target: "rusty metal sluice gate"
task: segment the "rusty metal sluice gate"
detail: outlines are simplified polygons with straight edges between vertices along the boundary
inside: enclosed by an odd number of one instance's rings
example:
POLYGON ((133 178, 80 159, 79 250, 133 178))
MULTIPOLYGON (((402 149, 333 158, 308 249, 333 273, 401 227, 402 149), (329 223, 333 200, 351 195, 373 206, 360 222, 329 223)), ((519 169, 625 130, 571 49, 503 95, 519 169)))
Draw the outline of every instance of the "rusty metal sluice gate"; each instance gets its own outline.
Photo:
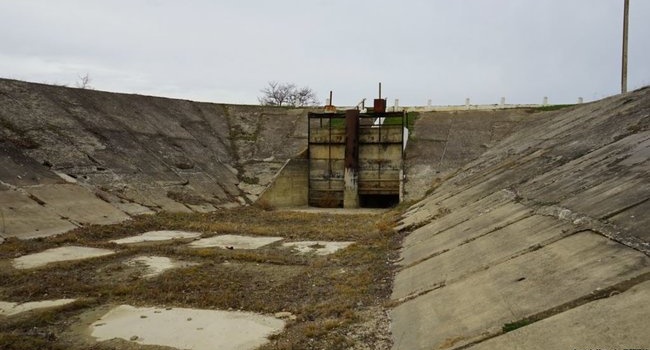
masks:
POLYGON ((343 113, 308 113, 309 180, 309 205, 320 207, 382 207, 394 205, 400 201, 403 175, 404 129, 406 125, 406 114, 402 112, 380 112, 362 113, 354 108, 343 113))

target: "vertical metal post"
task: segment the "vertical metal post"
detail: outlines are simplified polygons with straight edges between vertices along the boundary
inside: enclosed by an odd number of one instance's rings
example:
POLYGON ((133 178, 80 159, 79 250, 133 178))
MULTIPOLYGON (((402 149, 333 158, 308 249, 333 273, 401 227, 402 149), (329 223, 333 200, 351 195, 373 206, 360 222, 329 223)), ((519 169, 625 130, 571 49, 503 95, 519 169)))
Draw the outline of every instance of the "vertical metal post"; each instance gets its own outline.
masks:
POLYGON ((627 93, 627 75, 628 53, 628 38, 629 16, 629 0, 624 0, 624 15, 623 32, 622 55, 622 62, 621 85, 621 93, 627 93))

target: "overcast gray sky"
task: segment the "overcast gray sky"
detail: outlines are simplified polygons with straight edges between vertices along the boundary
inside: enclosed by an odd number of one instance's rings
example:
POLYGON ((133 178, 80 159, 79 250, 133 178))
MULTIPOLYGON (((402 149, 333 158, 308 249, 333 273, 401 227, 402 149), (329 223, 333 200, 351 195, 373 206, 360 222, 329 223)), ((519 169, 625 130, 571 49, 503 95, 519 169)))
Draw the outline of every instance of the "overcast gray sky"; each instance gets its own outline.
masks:
MULTIPOLYGON (((623 0, 274 0, 192 0, 0 0, 0 77, 32 81, 73 85, 83 74, 89 74, 95 89, 183 98, 202 101, 256 104, 259 91, 269 80, 286 81, 313 88, 323 102, 330 90, 334 90, 334 104, 354 105, 362 98, 375 98, 377 82, 381 81, 390 104, 397 97, 402 105, 425 105, 430 98, 436 105, 463 104, 467 96, 475 103, 497 103, 502 95, 511 103, 539 103, 545 95, 554 103, 574 103, 579 96, 592 101, 620 91, 620 74, 623 0)), ((650 84, 650 0, 631 0, 629 52, 629 90, 650 84)))

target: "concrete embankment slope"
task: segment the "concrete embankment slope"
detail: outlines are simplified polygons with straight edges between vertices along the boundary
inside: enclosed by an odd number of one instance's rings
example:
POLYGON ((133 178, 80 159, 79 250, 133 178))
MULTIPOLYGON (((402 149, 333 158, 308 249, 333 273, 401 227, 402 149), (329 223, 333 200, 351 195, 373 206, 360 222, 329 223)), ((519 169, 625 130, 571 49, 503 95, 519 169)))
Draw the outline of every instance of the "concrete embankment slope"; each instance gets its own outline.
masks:
POLYGON ((509 109, 503 110, 420 112, 415 121, 405 154, 405 171, 406 177, 404 185, 405 199, 410 200, 421 199, 430 187, 448 177, 464 165, 477 158, 487 150, 518 129, 529 120, 528 116, 536 110, 533 109, 509 109))
POLYGON ((161 210, 183 212, 212 210, 220 206, 235 206, 254 201, 286 161, 303 149, 307 135, 304 119, 307 110, 228 105, 68 88, 0 79, 0 234, 7 236, 34 237, 63 232, 83 224, 104 224, 122 221, 130 216, 161 210))
POLYGON ((553 112, 528 116, 525 125, 460 170, 405 214, 398 228, 409 233, 404 242, 393 292, 392 329, 395 349, 583 349, 650 348, 647 316, 650 312, 650 214, 650 88, 635 92, 553 112))

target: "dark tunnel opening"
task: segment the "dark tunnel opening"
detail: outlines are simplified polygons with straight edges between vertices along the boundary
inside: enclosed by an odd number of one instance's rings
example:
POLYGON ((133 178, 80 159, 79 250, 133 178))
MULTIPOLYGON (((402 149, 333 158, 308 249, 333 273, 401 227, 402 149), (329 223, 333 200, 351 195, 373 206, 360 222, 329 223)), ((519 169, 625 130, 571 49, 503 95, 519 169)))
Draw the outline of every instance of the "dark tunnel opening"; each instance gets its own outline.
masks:
POLYGON ((364 195, 359 195, 360 207, 365 208, 390 208, 395 206, 400 203, 399 194, 368 194, 364 195))

